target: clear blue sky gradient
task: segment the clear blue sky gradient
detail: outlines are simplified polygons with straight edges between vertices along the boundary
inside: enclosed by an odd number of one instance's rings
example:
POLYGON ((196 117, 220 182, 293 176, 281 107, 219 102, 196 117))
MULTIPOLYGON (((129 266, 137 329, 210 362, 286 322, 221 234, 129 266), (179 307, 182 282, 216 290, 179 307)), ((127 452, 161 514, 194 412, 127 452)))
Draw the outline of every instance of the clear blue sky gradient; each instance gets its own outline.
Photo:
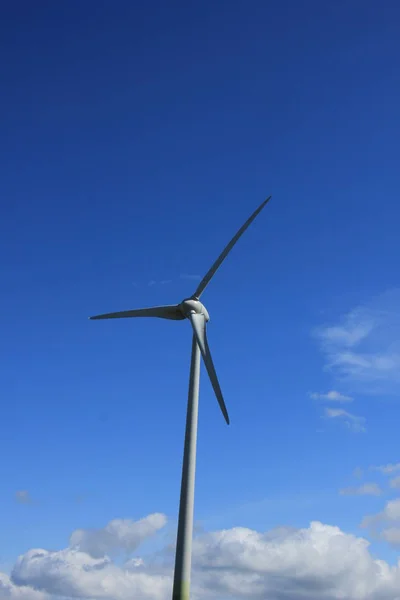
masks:
POLYGON ((201 391, 196 517, 206 527, 252 526, 261 530, 281 524, 301 526, 316 518, 354 532, 363 514, 381 510, 381 499, 354 500, 338 496, 338 488, 351 484, 352 468, 397 460, 399 408, 393 400, 357 395, 357 411, 368 419, 368 433, 356 435, 337 424, 321 422, 321 412, 307 394, 337 388, 311 331, 399 284, 400 6, 398 2, 294 0, 275 2, 95 2, 11 2, 3 7, 0 28, 2 98, 0 203, 1 421, 0 560, 9 560, 32 547, 60 548, 75 527, 100 527, 114 517, 139 518, 155 510, 177 516, 191 336, 188 324, 153 320, 88 322, 88 315, 181 300, 188 295, 239 226, 269 193, 274 197, 229 256, 203 297, 211 316, 208 337, 233 425, 226 427, 204 372, 201 391), (28 489, 33 501, 31 507, 15 503, 14 492, 28 489))

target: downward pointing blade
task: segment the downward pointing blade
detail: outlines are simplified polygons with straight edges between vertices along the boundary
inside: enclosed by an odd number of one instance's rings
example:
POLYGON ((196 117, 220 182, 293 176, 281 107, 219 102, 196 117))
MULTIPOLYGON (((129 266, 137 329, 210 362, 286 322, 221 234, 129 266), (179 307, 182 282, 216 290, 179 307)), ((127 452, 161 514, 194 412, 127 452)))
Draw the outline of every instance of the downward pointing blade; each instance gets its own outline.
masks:
POLYGON ((90 320, 108 319, 117 318, 149 317, 155 317, 174 320, 181 320, 185 318, 181 311, 179 309, 178 305, 171 305, 169 306, 162 306, 145 308, 111 313, 108 313, 90 317, 90 320))
POLYGON ((228 425, 230 421, 217 376, 213 362, 208 344, 206 332, 206 321, 204 315, 195 313, 188 314, 188 316, 193 328, 194 333, 204 361, 209 377, 218 401, 220 408, 228 425))
POLYGON ((268 202, 272 196, 269 196, 253 213, 249 218, 239 230, 226 247, 212 266, 200 283, 194 294, 195 297, 200 298, 200 296, 219 267, 223 261, 232 249, 235 244, 268 202))

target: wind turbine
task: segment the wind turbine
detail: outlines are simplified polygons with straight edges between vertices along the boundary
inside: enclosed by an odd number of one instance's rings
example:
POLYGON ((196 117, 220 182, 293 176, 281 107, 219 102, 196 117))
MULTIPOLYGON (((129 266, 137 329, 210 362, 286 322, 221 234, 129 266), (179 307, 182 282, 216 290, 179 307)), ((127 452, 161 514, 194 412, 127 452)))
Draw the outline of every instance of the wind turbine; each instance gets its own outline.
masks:
POLYGON ((172 600, 189 600, 193 525, 196 454, 200 368, 200 354, 201 354, 219 405, 228 425, 229 417, 211 355, 207 339, 206 325, 209 320, 209 315, 207 310, 200 300, 201 295, 219 267, 239 239, 272 197, 270 195, 252 214, 235 235, 200 282, 194 294, 179 304, 153 307, 104 314, 90 317, 91 320, 140 317, 155 317, 173 320, 189 320, 193 330, 187 413, 181 486, 174 578, 172 600))

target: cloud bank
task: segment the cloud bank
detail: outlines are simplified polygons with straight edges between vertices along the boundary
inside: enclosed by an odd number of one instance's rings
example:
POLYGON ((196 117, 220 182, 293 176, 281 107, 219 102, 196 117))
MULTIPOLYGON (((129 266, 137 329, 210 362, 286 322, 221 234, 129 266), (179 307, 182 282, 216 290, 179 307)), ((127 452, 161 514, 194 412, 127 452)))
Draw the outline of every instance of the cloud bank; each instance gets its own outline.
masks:
MULTIPOLYGON (((392 566, 371 556, 368 540, 345 533, 336 527, 312 521, 308 527, 299 529, 282 527, 265 532, 239 527, 200 534, 194 539, 192 596, 193 600, 263 600, 267 598, 271 600, 398 600, 400 587, 400 565, 392 566)), ((138 521, 124 520, 112 521, 103 528, 96 531, 78 530, 71 535, 71 544, 68 548, 57 551, 33 549, 18 558, 10 576, 0 574, 0 600, 124 600, 170 600, 172 587, 172 554, 166 550, 162 555, 147 561, 138 556, 132 557, 124 563, 116 564, 107 554, 99 555, 107 550, 117 551, 136 550, 139 544, 165 524, 165 516, 156 513, 138 521), (104 531, 112 534, 110 539, 107 534, 103 540, 104 531)))

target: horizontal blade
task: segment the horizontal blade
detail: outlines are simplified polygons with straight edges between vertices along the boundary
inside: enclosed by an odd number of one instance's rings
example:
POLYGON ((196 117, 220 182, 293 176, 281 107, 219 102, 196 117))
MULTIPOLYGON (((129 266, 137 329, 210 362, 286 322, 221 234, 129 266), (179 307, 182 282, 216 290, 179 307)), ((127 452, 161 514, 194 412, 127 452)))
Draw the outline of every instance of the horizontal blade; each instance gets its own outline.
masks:
POLYGON ((195 297, 200 298, 200 296, 203 292, 213 276, 223 261, 232 249, 235 244, 257 216, 268 202, 272 196, 269 196, 253 213, 249 218, 239 230, 226 247, 204 277, 198 286, 194 294, 195 297))
POLYGON ((117 318, 151 317, 155 317, 174 320, 181 320, 185 318, 181 311, 179 309, 178 305, 171 305, 169 306, 162 306, 146 308, 110 313, 108 313, 90 317, 90 320, 110 319, 117 318))
POLYGON ((208 344, 206 332, 206 321, 204 315, 195 313, 192 313, 188 315, 191 322, 196 339, 201 353, 212 385, 222 412, 228 425, 230 421, 217 376, 213 362, 208 344))

